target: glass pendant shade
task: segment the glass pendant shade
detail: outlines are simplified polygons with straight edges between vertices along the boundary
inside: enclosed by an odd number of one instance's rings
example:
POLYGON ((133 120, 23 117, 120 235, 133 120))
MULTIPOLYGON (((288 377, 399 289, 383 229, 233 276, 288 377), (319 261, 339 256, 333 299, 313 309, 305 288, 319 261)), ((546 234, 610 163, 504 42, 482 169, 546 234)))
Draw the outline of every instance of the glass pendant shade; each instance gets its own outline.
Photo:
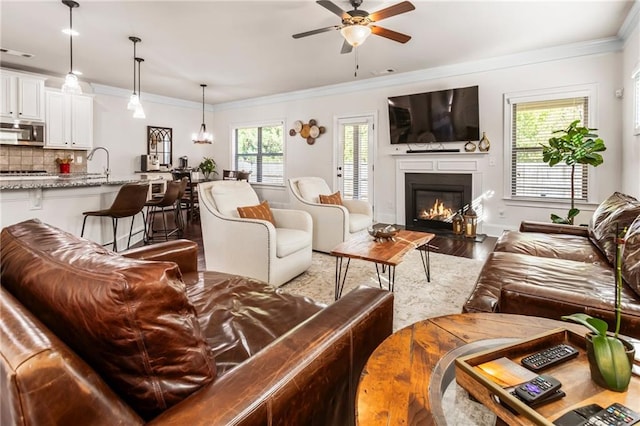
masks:
POLYGON ((63 93, 72 94, 81 94, 82 92, 78 79, 76 75, 70 72, 66 75, 64 84, 61 89, 63 93))
POLYGON ((135 108, 134 115, 133 113, 133 118, 143 119, 146 118, 146 115, 143 108, 141 104, 139 103, 135 108))
POLYGON ((205 116, 204 111, 205 113, 205 105, 204 90, 207 84, 201 84, 202 90, 202 123, 199 132, 192 135, 192 139, 193 143, 202 144, 213 144, 213 135, 206 131, 206 126, 204 120, 205 116))
POLYGON ((372 31, 370 27, 365 25, 349 25, 344 27, 340 30, 342 35, 345 39, 351 46, 356 47, 362 44, 368 37, 372 31))
POLYGON ((128 110, 135 111, 138 106, 140 106, 140 101, 138 95, 134 92, 130 97, 127 107, 128 110))
POLYGON ((192 139, 194 143, 212 143, 213 139, 213 138, 212 134, 206 131, 206 126, 203 122, 200 128, 200 132, 192 134, 192 139))

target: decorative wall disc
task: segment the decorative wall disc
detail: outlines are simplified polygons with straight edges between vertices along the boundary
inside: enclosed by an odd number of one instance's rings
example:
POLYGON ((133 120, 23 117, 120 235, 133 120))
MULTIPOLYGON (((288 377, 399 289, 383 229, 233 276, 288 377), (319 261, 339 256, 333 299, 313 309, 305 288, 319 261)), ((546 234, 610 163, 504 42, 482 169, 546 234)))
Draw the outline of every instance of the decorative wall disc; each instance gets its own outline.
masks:
POLYGON ((298 133, 309 145, 313 145, 318 137, 326 132, 326 128, 323 126, 317 126, 317 121, 314 119, 310 119, 308 123, 306 124, 299 120, 297 120, 293 123, 293 127, 289 131, 289 136, 294 136, 298 133))

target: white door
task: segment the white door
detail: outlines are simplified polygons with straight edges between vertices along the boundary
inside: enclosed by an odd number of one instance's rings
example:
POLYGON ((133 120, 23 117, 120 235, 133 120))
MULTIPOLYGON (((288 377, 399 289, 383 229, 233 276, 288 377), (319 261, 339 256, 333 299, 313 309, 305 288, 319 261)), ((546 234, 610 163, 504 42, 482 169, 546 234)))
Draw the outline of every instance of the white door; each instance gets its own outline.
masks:
POLYGON ((16 95, 15 90, 16 78, 11 75, 2 74, 0 77, 0 116, 12 119, 17 116, 16 103, 16 95))
POLYGON ((336 167, 336 187, 340 189, 343 199, 358 199, 367 200, 373 207, 373 163, 375 142, 374 127, 374 115, 365 115, 363 116, 341 117, 337 118, 338 137, 336 167))

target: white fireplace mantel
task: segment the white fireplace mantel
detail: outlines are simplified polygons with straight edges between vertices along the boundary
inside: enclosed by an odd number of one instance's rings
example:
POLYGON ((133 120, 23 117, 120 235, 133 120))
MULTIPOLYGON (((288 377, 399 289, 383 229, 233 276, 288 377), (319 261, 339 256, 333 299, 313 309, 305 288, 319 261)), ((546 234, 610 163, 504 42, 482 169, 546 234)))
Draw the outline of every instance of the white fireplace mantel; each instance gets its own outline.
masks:
POLYGON ((472 174, 472 198, 474 201, 474 210, 479 202, 480 204, 483 191, 481 164, 486 157, 482 158, 464 156, 465 158, 455 154, 449 155, 438 154, 437 156, 424 155, 407 157, 405 156, 398 156, 395 161, 396 203, 396 224, 405 225, 405 174, 410 173, 451 173, 472 174))

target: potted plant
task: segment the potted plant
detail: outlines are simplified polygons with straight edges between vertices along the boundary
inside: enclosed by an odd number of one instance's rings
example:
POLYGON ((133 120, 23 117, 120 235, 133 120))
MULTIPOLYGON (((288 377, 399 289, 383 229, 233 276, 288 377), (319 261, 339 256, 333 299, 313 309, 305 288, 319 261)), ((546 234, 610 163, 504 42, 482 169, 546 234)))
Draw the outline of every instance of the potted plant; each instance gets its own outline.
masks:
POLYGON ((633 345, 618 336, 621 321, 622 255, 625 241, 623 237, 626 232, 626 227, 621 234, 616 233, 615 290, 615 312, 616 324, 614 334, 608 333, 608 324, 602 320, 583 313, 578 313, 562 317, 562 319, 573 321, 582 324, 590 330, 586 337, 587 355, 590 367, 592 379, 598 384, 611 390, 622 392, 626 390, 630 382, 632 365, 635 352, 633 345))
POLYGON ((59 158, 59 157, 55 159, 55 162, 59 165, 60 173, 66 174, 70 173, 70 168, 72 161, 73 163, 73 158, 69 155, 67 155, 63 158, 59 158))
POLYGON ((217 174, 216 168, 216 164, 213 158, 207 157, 203 157, 203 161, 199 164, 198 169, 199 170, 203 173, 205 180, 209 180, 211 173, 216 174, 217 174))
POLYGON ((551 214, 551 219, 553 223, 573 224, 575 217, 579 214, 580 210, 575 207, 575 185, 574 180, 576 164, 582 164, 591 165, 595 167, 603 163, 603 157, 597 153, 606 150, 603 140, 598 137, 593 131, 598 130, 579 126, 580 120, 574 120, 566 129, 554 131, 552 135, 556 135, 549 139, 549 145, 543 145, 543 161, 551 167, 561 162, 571 167, 571 204, 566 219, 555 214, 551 214))

